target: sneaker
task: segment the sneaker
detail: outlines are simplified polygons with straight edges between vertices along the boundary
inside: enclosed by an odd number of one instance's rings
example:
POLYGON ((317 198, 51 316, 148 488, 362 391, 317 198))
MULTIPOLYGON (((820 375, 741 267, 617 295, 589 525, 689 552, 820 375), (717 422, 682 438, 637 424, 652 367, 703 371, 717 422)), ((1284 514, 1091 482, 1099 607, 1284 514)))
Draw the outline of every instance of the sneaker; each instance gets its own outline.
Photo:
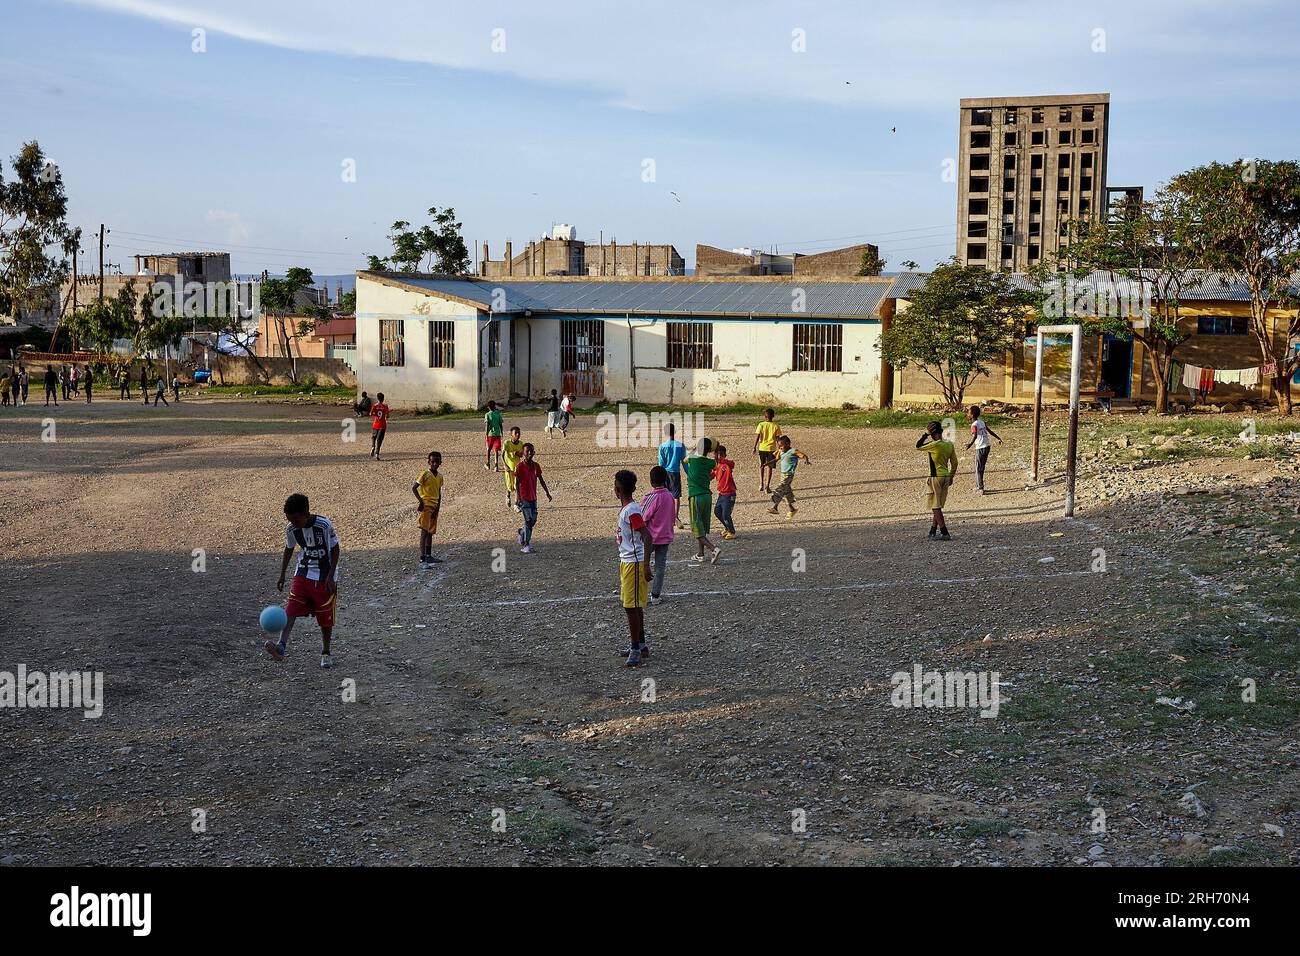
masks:
POLYGON ((705 559, 704 555, 698 554, 696 555, 692 555, 689 560, 695 565, 702 565, 705 559))
POLYGON ((939 535, 939 540, 943 540, 946 541, 951 540, 951 535, 945 528, 939 535))
POLYGON ((627 658, 625 666, 630 667, 640 666, 642 662, 641 648, 631 648, 627 658))
MULTIPOLYGON (((650 656, 650 649, 647 641, 639 646, 640 657, 642 661, 648 660, 650 656)), ((633 653, 633 649, 629 646, 624 648, 619 652, 619 656, 629 656, 633 653)))
POLYGON ((650 595, 649 600, 649 604, 652 606, 656 606, 661 604, 663 600, 660 596, 650 595))
POLYGON ((531 545, 524 545, 520 550, 521 553, 528 554, 534 553, 531 545))
POLYGON ((285 654, 285 648, 276 641, 268 640, 264 644, 264 649, 277 661, 283 661, 285 654))
POLYGON ((322 654, 321 659, 321 669, 331 669, 333 665, 332 656, 328 654, 322 654))
POLYGON ((716 565, 722 553, 720 548, 714 547, 710 554, 710 563, 716 565))
POLYGON ((937 538, 937 528, 933 527, 928 531, 928 538, 933 539, 937 538))

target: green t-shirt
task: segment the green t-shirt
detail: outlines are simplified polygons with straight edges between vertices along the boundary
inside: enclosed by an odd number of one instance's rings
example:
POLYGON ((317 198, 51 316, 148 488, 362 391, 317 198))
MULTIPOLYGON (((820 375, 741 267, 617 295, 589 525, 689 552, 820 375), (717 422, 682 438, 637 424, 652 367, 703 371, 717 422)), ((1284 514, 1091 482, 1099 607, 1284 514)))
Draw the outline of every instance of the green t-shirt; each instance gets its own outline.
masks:
POLYGON ((711 494, 710 483, 713 469, 716 463, 713 458, 703 457, 689 457, 685 462, 687 481, 688 496, 705 495, 711 494))
POLYGON ((486 413, 484 419, 487 425, 487 435, 497 437, 503 436, 503 418, 502 413, 498 410, 493 410, 486 413))

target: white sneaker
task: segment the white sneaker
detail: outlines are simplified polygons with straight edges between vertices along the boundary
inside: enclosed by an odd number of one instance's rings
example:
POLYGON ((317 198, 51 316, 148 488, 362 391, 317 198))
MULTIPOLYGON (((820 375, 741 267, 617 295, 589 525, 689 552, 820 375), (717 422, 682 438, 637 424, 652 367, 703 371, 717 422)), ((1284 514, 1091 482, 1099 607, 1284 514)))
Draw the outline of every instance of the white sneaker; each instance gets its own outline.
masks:
POLYGON ((321 667, 324 669, 331 669, 333 665, 332 656, 328 654, 323 654, 321 658, 321 667))
POLYGON ((534 553, 531 545, 525 545, 520 549, 522 553, 526 554, 530 554, 534 553))
POLYGON ((702 565, 705 559, 704 555, 697 554, 690 556, 690 560, 693 564, 698 565, 702 565))
POLYGON ((661 604, 663 600, 661 597, 650 595, 649 600, 649 604, 652 606, 656 606, 661 604))
POLYGON ((710 563, 715 564, 717 563, 722 553, 720 548, 716 547, 712 549, 710 557, 710 563))

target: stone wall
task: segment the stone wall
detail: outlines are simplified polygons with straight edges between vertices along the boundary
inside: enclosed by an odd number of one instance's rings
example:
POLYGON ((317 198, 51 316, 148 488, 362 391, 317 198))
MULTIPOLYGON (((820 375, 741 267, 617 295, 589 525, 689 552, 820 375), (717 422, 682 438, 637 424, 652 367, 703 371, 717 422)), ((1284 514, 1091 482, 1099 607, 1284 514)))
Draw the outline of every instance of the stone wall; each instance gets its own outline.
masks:
MULTIPOLYGON (((212 355, 213 383, 218 384, 255 384, 288 385, 293 384, 290 374, 294 364, 291 359, 282 357, 262 358, 258 360, 265 371, 260 370, 252 358, 244 355, 212 355)), ((340 359, 300 358, 296 362, 298 378, 300 383, 308 376, 314 376, 317 385, 339 385, 355 388, 357 384, 355 375, 350 367, 340 359)))

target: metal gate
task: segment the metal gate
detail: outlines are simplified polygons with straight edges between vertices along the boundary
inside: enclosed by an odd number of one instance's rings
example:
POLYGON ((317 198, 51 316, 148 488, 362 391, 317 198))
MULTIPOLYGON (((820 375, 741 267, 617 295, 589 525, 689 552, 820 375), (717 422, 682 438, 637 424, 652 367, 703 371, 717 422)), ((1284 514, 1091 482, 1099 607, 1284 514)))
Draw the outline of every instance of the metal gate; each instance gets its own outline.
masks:
POLYGON ((604 339, 604 322, 600 320, 561 321, 561 355, 562 391, 567 394, 575 394, 580 397, 603 398, 605 356, 604 339))

